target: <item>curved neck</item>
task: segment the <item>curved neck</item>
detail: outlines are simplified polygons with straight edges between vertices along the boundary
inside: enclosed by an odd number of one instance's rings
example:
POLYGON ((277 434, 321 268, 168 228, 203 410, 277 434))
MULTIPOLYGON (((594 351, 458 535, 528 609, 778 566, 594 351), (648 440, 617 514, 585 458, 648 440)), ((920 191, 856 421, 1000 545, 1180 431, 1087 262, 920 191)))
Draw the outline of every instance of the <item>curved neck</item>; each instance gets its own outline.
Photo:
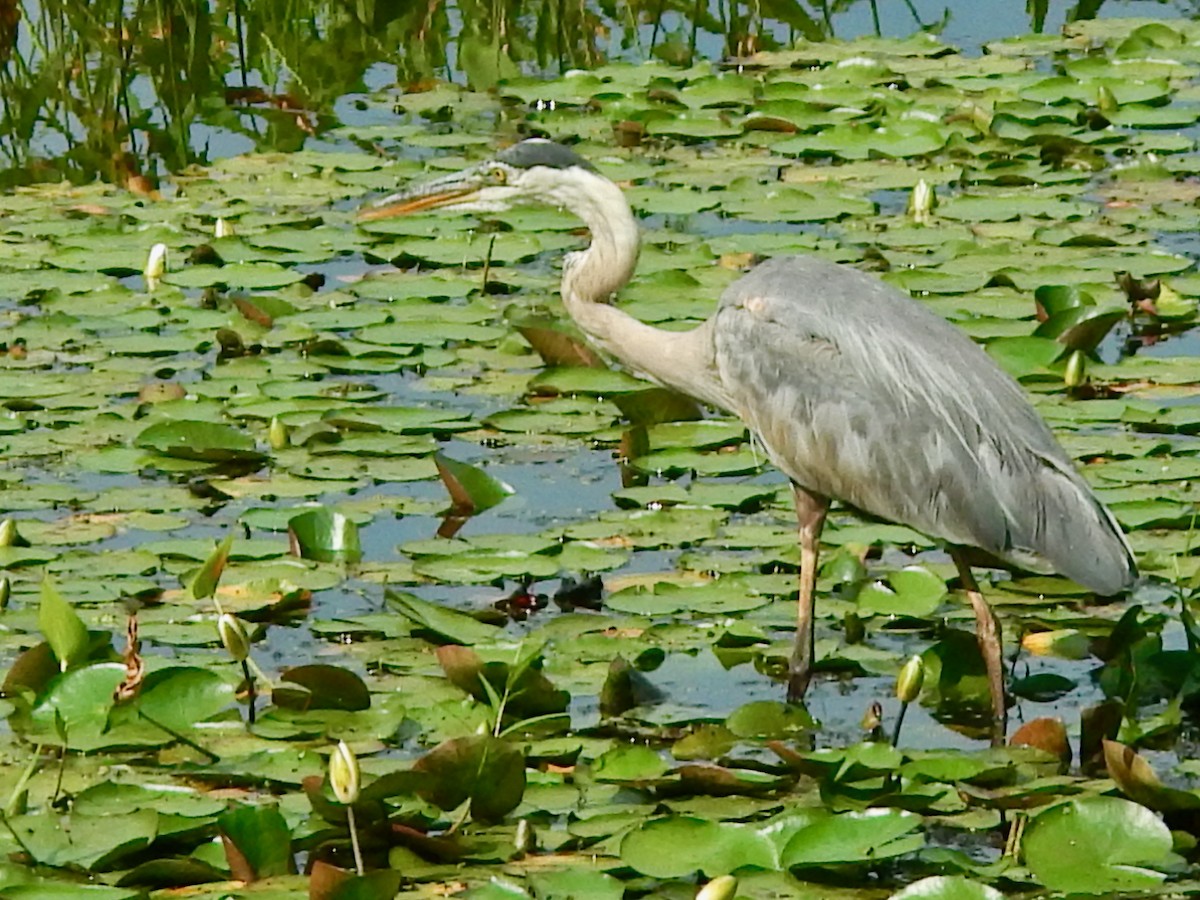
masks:
POLYGON ((637 374, 711 404, 729 409, 730 403, 717 375, 710 320, 688 332, 665 331, 645 324, 611 305, 616 293, 630 280, 636 267, 640 236, 634 214, 620 189, 614 183, 598 175, 591 175, 586 190, 567 197, 565 205, 588 226, 593 241, 586 250, 568 255, 563 272, 561 291, 564 305, 575 322, 601 350, 616 358, 637 374))
POLYGON ((589 174, 587 189, 570 197, 567 204, 569 210, 583 220, 591 233, 591 244, 585 251, 568 254, 564 267, 562 282, 562 296, 570 314, 578 319, 577 312, 581 307, 586 317, 586 307, 597 303, 608 304, 633 275, 639 254, 639 230, 631 209, 619 187, 605 178, 589 174))

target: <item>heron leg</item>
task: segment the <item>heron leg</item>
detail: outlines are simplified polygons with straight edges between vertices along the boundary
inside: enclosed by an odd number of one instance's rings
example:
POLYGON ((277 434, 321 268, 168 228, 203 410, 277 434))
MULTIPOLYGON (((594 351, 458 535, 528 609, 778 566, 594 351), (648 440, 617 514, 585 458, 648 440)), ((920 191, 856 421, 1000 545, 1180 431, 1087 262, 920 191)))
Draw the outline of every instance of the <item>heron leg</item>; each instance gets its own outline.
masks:
POLYGON ((813 616, 819 544, 820 537, 829 506, 828 498, 812 494, 793 483, 793 491, 797 515, 800 554, 799 591, 796 629, 792 655, 790 660, 787 698, 789 703, 798 703, 802 701, 810 682, 813 664, 814 620, 813 616))
POLYGON ((975 613, 977 638, 985 663, 989 683, 993 714, 992 745, 1003 745, 1006 733, 1007 713, 1004 684, 1005 679, 1001 649, 1001 628, 994 613, 982 595, 974 578, 969 563, 959 549, 950 549, 964 589, 975 613))

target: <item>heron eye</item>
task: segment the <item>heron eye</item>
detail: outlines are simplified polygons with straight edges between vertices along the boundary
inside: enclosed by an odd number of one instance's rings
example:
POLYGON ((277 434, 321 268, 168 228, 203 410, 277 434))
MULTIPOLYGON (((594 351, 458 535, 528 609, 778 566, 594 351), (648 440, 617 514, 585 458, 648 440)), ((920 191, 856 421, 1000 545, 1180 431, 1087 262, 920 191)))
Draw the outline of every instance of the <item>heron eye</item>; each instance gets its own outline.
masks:
POLYGON ((491 169, 490 175, 491 179, 497 184, 502 185, 506 183, 507 179, 507 173, 505 169, 498 167, 491 169))

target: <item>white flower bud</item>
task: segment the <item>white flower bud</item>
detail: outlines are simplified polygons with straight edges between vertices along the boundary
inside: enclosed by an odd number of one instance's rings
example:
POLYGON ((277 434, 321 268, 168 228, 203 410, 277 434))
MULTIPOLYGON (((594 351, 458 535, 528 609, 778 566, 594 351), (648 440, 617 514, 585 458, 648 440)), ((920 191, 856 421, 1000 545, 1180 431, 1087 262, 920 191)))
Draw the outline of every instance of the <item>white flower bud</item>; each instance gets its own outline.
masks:
POLYGON ((932 186, 922 178, 916 184, 911 193, 907 207, 908 215, 918 224, 929 224, 932 219, 932 210, 937 206, 936 194, 932 186))
POLYGON ((156 289, 167 269, 167 261, 168 249, 165 243, 156 243, 150 250, 143 273, 147 290, 152 291, 156 289))

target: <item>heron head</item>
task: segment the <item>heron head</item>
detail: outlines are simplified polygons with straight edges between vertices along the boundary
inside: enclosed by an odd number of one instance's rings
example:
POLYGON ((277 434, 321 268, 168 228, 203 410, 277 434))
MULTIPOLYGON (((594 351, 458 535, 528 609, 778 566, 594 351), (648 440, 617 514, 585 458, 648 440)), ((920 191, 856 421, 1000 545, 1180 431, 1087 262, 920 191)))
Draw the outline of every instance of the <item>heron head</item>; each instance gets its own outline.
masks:
POLYGON ((554 205, 571 205, 572 195, 586 190, 589 180, 600 178, 593 166, 563 145, 544 139, 532 138, 513 145, 490 159, 459 172, 439 177, 392 195, 359 211, 358 221, 372 221, 432 209, 459 211, 500 212, 518 203, 546 203, 554 205))

